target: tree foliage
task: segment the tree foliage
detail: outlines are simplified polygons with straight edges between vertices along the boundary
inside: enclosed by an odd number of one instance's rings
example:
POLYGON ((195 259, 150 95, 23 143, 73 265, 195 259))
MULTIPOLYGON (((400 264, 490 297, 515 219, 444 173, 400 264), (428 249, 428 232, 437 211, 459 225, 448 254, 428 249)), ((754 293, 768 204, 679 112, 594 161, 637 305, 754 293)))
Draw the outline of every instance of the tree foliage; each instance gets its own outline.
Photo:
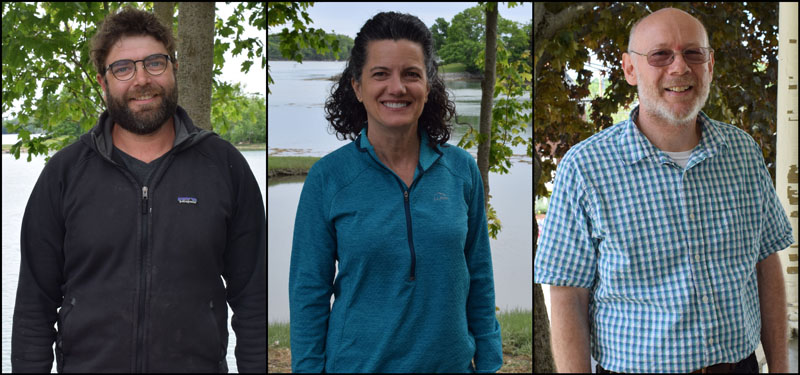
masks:
MULTIPOLYGON (((16 122, 5 123, 9 132, 19 132, 20 141, 10 150, 19 159, 21 147, 28 150, 28 162, 35 155, 57 150, 77 140, 74 132, 64 132, 59 128, 76 124, 84 131, 90 129, 104 109, 101 88, 97 82, 89 54, 89 41, 106 15, 116 10, 119 4, 107 9, 109 3, 79 2, 30 3, 4 3, 2 5, 2 85, 3 89, 2 105, 4 117, 16 118, 16 122), (28 129, 32 124, 46 133, 41 137, 32 137, 28 129), (20 100, 19 111, 11 111, 14 102, 20 100)), ((232 55, 246 52, 250 59, 261 58, 262 67, 266 65, 266 57, 263 52, 263 42, 257 38, 242 38, 241 20, 246 18, 251 25, 263 30, 265 17, 263 3, 240 3, 227 21, 217 20, 215 29, 218 37, 215 41, 214 58, 214 106, 220 106, 212 109, 212 123, 221 125, 218 131, 225 132, 230 121, 241 119, 239 108, 247 103, 248 98, 232 95, 238 90, 228 83, 216 80, 224 63, 224 53, 233 45, 232 55), (224 41, 232 35, 231 42, 224 41)), ((242 72, 248 72, 254 61, 244 61, 242 72)))
MULTIPOLYGON (((450 22, 442 18, 437 18, 431 30, 438 55, 446 64, 461 63, 465 65, 467 72, 479 74, 483 72, 483 68, 478 64, 484 60, 476 57, 483 54, 485 43, 485 16, 482 6, 478 5, 467 9, 455 15, 450 22)), ((515 22, 505 19, 498 15, 498 40, 502 40, 505 48, 510 55, 511 62, 519 61, 526 50, 530 52, 530 34, 531 24, 519 25, 515 22)), ((508 7, 514 7, 517 3, 509 3, 508 7)))
POLYGON ((554 159, 561 158, 571 146, 599 131, 613 125, 611 115, 621 110, 631 110, 636 99, 636 88, 625 81, 621 66, 621 54, 626 51, 630 29, 637 20, 665 6, 682 9, 700 20, 708 30, 710 47, 714 48, 715 66, 709 97, 703 111, 713 119, 734 125, 749 133, 762 148, 763 154, 774 182, 776 153, 777 39, 778 3, 743 3, 596 3, 591 5, 568 3, 536 3, 534 9, 534 137, 538 154, 543 155, 542 178, 535 190, 537 196, 549 196, 543 184, 552 180, 555 169, 554 159), (591 115, 584 121, 592 74, 585 67, 592 53, 609 70, 602 75, 611 81, 601 96, 591 99, 591 115), (577 80, 567 79, 567 68, 577 72, 577 80))
MULTIPOLYGON (((491 137, 481 133, 470 127, 458 143, 458 147, 469 148, 481 143, 489 142, 489 156, 488 171, 502 174, 508 173, 511 166, 512 146, 520 145, 528 145, 527 154, 532 156, 532 138, 524 138, 531 120, 531 114, 532 103, 530 99, 531 65, 530 50, 522 51, 519 55, 515 55, 506 48, 503 38, 497 37, 495 77, 493 95, 494 102, 491 115, 491 137)), ((502 224, 491 204, 487 204, 487 215, 490 236, 494 239, 502 228, 502 224)), ((480 71, 484 71, 485 50, 481 50, 473 62, 480 71)), ((514 7, 516 3, 510 3, 508 7, 514 7)), ((530 46, 530 43, 523 43, 524 46, 530 46)))
MULTIPOLYGON (((283 57, 302 63, 303 55, 299 52, 305 48, 311 48, 324 55, 331 51, 334 55, 335 59, 339 59, 340 46, 339 40, 335 35, 326 33, 323 29, 307 28, 306 24, 313 23, 305 9, 314 4, 307 2, 268 2, 269 26, 277 26, 291 21, 292 28, 283 28, 279 40, 279 49, 283 57)), ((268 86, 274 83, 268 68, 268 86)), ((272 91, 268 89, 268 94, 272 91)))

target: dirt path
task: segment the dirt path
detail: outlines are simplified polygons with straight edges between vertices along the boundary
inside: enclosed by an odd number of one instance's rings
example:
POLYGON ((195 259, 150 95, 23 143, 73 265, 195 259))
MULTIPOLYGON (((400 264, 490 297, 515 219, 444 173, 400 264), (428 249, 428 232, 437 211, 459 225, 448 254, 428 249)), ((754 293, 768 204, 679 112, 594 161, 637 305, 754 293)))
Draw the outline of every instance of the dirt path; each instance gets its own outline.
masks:
MULTIPOLYGON (((268 373, 291 373, 291 358, 290 349, 284 348, 268 347, 268 373)), ((532 359, 528 356, 514 356, 504 352, 504 366, 497 372, 502 373, 532 373, 532 359)))

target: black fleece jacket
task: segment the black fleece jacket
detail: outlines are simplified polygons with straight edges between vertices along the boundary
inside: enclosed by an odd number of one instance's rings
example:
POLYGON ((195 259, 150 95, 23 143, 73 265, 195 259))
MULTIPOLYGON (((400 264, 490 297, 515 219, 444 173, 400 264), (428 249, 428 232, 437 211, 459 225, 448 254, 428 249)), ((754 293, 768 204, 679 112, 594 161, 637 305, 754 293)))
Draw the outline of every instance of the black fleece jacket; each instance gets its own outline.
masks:
POLYGON ((20 274, 13 320, 12 345, 12 371, 17 372, 49 372, 52 367, 54 341, 58 372, 227 372, 226 354, 228 338, 226 301, 233 310, 232 326, 237 338, 235 353, 239 372, 266 372, 266 231, 264 206, 256 180, 242 155, 229 143, 210 132, 196 128, 184 110, 179 106, 175 118, 176 138, 173 148, 164 156, 143 187, 129 171, 112 147, 111 130, 113 123, 105 111, 94 128, 75 143, 56 153, 44 168, 30 196, 22 222, 20 274))

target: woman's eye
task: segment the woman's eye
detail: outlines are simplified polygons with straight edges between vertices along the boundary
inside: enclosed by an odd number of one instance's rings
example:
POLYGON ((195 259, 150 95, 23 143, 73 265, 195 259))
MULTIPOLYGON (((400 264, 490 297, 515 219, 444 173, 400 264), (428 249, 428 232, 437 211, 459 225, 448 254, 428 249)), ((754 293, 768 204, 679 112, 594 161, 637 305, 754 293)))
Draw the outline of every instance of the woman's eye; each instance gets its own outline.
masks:
MULTIPOLYGON (((377 73, 373 74, 374 77, 378 77, 380 75, 386 75, 386 73, 384 72, 375 72, 377 73)), ((413 72, 409 72, 406 74, 412 75, 416 77, 422 77, 417 73, 413 72)))

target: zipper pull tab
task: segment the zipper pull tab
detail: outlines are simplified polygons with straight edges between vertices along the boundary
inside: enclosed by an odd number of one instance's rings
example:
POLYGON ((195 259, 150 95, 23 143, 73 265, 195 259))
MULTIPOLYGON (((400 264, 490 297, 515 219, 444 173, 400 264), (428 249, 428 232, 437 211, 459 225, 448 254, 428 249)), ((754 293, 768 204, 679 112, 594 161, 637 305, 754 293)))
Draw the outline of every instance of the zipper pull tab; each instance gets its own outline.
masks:
POLYGON ((404 191, 404 199, 407 203, 408 199, 408 191, 406 191, 408 190, 404 191))
POLYGON ((147 214, 147 210, 148 192, 148 187, 143 185, 142 190, 142 214, 147 214))

